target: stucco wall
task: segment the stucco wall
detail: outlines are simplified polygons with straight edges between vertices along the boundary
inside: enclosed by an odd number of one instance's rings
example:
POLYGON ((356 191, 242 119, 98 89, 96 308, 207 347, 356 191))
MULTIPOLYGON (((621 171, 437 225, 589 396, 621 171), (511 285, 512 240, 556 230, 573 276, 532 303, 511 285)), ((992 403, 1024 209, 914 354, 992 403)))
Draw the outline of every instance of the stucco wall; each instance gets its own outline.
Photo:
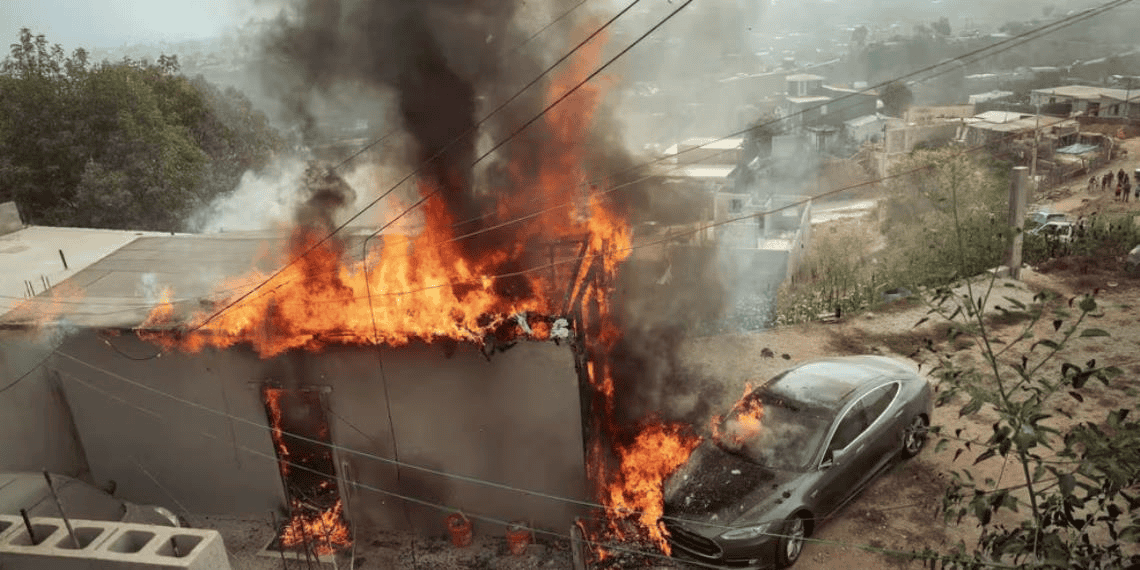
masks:
MULTIPOLYGON (((280 483, 273 452, 257 385, 268 379, 287 386, 327 385, 332 439, 339 446, 452 473, 560 496, 587 498, 577 378, 570 346, 525 341, 487 359, 473 346, 420 345, 394 348, 333 347, 319 354, 297 353, 262 361, 244 347, 132 360, 109 348, 94 332, 86 331, 66 341, 60 350, 102 370, 60 357, 52 361, 59 371, 94 475, 118 481, 120 495, 134 501, 170 505, 175 499, 193 513, 260 514, 284 502, 280 483), (114 374, 255 423, 256 427, 213 414, 133 386, 114 374), (384 385, 392 398, 390 430, 384 385), (154 411, 141 412, 125 402, 154 411)), ((403 468, 343 451, 338 453, 348 476, 368 486, 504 520, 527 519, 537 525, 562 531, 578 511, 566 504, 403 468)), ((444 513, 417 505, 405 512, 402 500, 360 488, 350 495, 350 517, 385 527, 406 527, 409 520, 418 529, 442 533, 444 513)), ((120 351, 139 359, 155 353, 156 349, 128 334, 110 339, 120 351)))
POLYGON ((49 355, 54 343, 49 334, 8 330, 0 332, 0 389, 10 385, 26 374, 24 378, 0 395, 0 471, 37 471, 42 469, 74 476, 85 477, 87 468, 80 445, 75 438, 63 392, 56 389, 55 376, 49 372, 49 359, 42 368, 36 365, 49 355))

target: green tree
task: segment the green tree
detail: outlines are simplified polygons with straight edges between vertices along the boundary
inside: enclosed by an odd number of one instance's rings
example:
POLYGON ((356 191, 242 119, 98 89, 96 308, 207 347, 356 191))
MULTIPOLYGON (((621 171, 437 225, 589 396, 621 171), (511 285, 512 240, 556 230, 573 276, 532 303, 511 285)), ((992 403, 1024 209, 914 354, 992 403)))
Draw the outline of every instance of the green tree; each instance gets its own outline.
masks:
POLYGON ((884 113, 891 116, 902 117, 906 110, 913 104, 914 95, 904 82, 894 81, 885 86, 880 96, 884 106, 884 113))
POLYGON ((942 17, 937 21, 931 23, 931 29, 940 36, 951 36, 951 26, 947 17, 942 17))
POLYGON ((955 261, 965 288, 940 287, 932 294, 930 314, 943 318, 950 341, 971 340, 977 360, 933 349, 938 361, 931 373, 939 380, 938 405, 959 404, 958 417, 985 412, 996 416, 991 436, 983 440, 963 438, 960 430, 943 432, 940 425, 931 430, 940 437, 937 448, 953 445, 961 446, 955 457, 973 446, 982 449, 972 465, 999 458, 1010 461, 1021 476, 1021 485, 998 488, 996 481, 977 481, 970 466, 953 472, 942 503, 946 520, 976 519, 983 532, 972 552, 963 547, 948 555, 926 551, 917 558, 942 559, 941 568, 979 569, 1000 566, 1039 569, 1108 569, 1140 564, 1140 553, 1121 545, 1135 545, 1140 537, 1140 496, 1134 491, 1140 479, 1140 422, 1127 419, 1135 410, 1135 400, 1106 412, 1104 422, 1055 422, 1055 415, 1068 415, 1060 404, 1067 397, 1083 403, 1089 382, 1108 384, 1124 372, 1116 366, 1099 364, 1095 358, 1082 362, 1065 361, 1065 349, 1075 338, 1108 337, 1107 331, 1087 326, 1088 319, 1105 316, 1092 294, 1071 298, 1067 304, 1051 303, 1049 293, 1039 293, 1031 306, 1009 296, 994 304, 996 273, 980 283, 968 277, 980 272, 972 267, 968 226, 963 222, 977 206, 968 200, 970 168, 948 167, 946 207, 954 222, 949 229, 957 254, 955 261), (999 339, 986 313, 989 306, 1025 323, 1016 333, 999 339), (1000 512, 1007 516, 1005 524, 998 524, 994 517, 1000 512))
POLYGON ((27 220, 37 224, 176 231, 183 229, 190 212, 235 187, 243 172, 263 167, 282 144, 281 137, 241 94, 233 90, 222 91, 200 77, 192 80, 180 75, 177 56, 161 55, 156 64, 124 58, 121 62, 92 65, 84 49, 67 56, 59 46, 50 46, 44 36, 23 29, 0 68, 0 201, 15 200, 27 220))
POLYGON ((1098 365, 1096 358, 1081 362, 1062 361, 1065 347, 1076 338, 1109 336, 1105 331, 1085 325, 1090 318, 1104 315, 1093 295, 1070 299, 1068 305, 1045 307, 1050 295, 1040 293, 1031 307, 1009 297, 1003 311, 1028 317, 1020 331, 1006 342, 997 338, 983 311, 995 293, 994 277, 986 284, 968 286, 964 295, 944 288, 935 293, 931 311, 949 322, 951 339, 973 339, 981 364, 947 353, 938 354, 938 363, 931 373, 940 380, 938 405, 959 403, 959 418, 986 410, 997 417, 990 437, 983 440, 961 439, 961 429, 951 433, 932 428, 940 437, 938 447, 961 445, 956 455, 972 447, 983 450, 970 466, 952 472, 942 505, 948 522, 974 518, 983 531, 974 552, 959 551, 942 568, 986 568, 997 564, 1036 569, 1111 569, 1140 563, 1140 555, 1122 545, 1137 544, 1140 534, 1140 497, 1135 492, 1140 470, 1140 422, 1128 418, 1135 410, 1135 401, 1105 412, 1105 420, 1057 426, 1055 418, 1066 413, 1060 403, 1065 397, 1083 402, 1089 382, 1108 384, 1123 373, 1119 367, 1098 365), (995 481, 978 481, 971 473, 973 465, 1000 458, 1011 461, 1023 483, 997 489, 995 481), (1002 511, 1007 521, 999 525, 994 517, 1002 511), (1039 322, 1052 322, 1043 334, 1039 322))
POLYGON ((909 287, 937 287, 969 275, 975 275, 1000 264, 1011 235, 1006 226, 1008 176, 1003 165, 991 163, 949 148, 915 151, 892 170, 895 176, 887 186, 887 198, 881 205, 883 231, 890 246, 885 264, 889 269, 883 281, 909 287), (960 248, 957 229, 962 231, 960 248))

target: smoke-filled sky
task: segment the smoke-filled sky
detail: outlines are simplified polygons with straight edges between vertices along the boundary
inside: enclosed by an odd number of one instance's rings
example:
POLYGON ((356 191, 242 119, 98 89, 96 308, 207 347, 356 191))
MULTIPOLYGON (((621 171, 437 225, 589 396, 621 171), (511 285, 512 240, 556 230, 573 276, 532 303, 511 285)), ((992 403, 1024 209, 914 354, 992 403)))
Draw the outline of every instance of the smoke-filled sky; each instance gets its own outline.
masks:
POLYGON ((0 34, 13 38, 20 28, 27 27, 38 33, 44 33, 52 43, 59 43, 69 50, 79 47, 115 47, 127 44, 209 38, 250 19, 270 16, 274 8, 271 3, 260 0, 178 0, 170 2, 158 0, 3 0, 0 4, 0 34))
MULTIPOLYGON (((170 2, 159 0, 0 0, 0 34, 14 35, 19 28, 28 27, 70 50, 76 47, 105 48, 141 43, 211 38, 244 22, 272 17, 288 2, 281 0, 177 0, 170 2)), ((912 2, 908 0, 848 0, 841 2, 822 0, 787 2, 772 0, 703 0, 695 4, 728 6, 748 12, 762 9, 767 4, 774 12, 783 12, 785 7, 792 7, 809 20, 814 16, 833 16, 837 12, 843 12, 843 19, 875 21, 890 20, 904 16, 898 11, 920 12, 924 18, 946 15, 957 21, 964 13, 977 20, 1013 17, 1019 12, 1028 19, 1040 15, 1040 6, 1053 4, 1061 12, 1082 7, 1090 2, 1067 0, 1031 0, 1027 3, 1008 0, 935 0, 931 2, 912 2), (813 14, 802 14, 805 8, 813 14)), ((589 4, 598 10, 606 11, 625 4, 627 0, 590 0, 589 4)), ((646 5, 673 7, 662 0, 655 0, 646 5)))

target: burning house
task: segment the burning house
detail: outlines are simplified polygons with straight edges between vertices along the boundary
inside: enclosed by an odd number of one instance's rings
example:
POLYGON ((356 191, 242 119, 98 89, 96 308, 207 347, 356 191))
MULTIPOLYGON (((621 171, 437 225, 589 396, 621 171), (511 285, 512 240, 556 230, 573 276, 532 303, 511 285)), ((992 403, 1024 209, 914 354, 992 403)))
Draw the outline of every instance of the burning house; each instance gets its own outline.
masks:
MULTIPOLYGON (((275 546, 325 554, 345 547, 362 525, 441 533, 445 515, 459 510, 485 521, 521 520, 563 533, 586 504, 596 506, 590 538, 633 542, 655 552, 669 552, 660 525, 662 479, 684 461, 697 440, 680 421, 708 417, 698 398, 687 410, 672 410, 666 400, 694 394, 674 350, 687 333, 682 304, 667 296, 682 290, 632 268, 633 224, 646 193, 628 178, 613 176, 633 163, 618 145, 603 111, 604 90, 588 81, 602 59, 603 33, 492 121, 477 120, 505 86, 539 74, 538 59, 513 54, 524 39, 512 3, 307 2, 267 39, 278 88, 304 122, 308 95, 350 81, 390 93, 406 138, 404 162, 411 186, 385 203, 387 224, 357 224, 360 214, 389 195, 383 188, 351 186, 334 167, 315 165, 296 184, 299 205, 290 224, 272 231, 138 237, 2 316, 0 333, 21 341, 3 343, 0 371, 53 395, 50 430, 72 434, 70 469, 94 481, 115 481, 120 497, 200 513, 281 513, 275 546), (415 220, 402 229, 390 223, 405 216, 415 220)), ((682 288, 715 311, 723 290, 682 288)), ((16 424, 35 422, 40 409, 17 410, 16 424)))

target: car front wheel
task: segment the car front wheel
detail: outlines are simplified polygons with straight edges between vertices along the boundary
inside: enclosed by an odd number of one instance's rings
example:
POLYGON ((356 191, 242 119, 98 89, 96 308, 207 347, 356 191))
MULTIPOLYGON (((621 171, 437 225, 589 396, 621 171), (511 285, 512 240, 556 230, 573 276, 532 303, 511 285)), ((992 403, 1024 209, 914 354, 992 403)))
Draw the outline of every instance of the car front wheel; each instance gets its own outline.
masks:
POLYGON ((802 552, 806 534, 806 526, 804 520, 798 516, 794 516, 785 522, 784 528, 778 544, 777 555, 777 567, 782 568, 789 567, 797 561, 802 552))
POLYGON ((910 458, 915 456, 921 451, 925 444, 927 438, 928 426, 928 420, 922 415, 918 415, 913 418, 908 426, 904 429, 902 456, 905 458, 910 458))

